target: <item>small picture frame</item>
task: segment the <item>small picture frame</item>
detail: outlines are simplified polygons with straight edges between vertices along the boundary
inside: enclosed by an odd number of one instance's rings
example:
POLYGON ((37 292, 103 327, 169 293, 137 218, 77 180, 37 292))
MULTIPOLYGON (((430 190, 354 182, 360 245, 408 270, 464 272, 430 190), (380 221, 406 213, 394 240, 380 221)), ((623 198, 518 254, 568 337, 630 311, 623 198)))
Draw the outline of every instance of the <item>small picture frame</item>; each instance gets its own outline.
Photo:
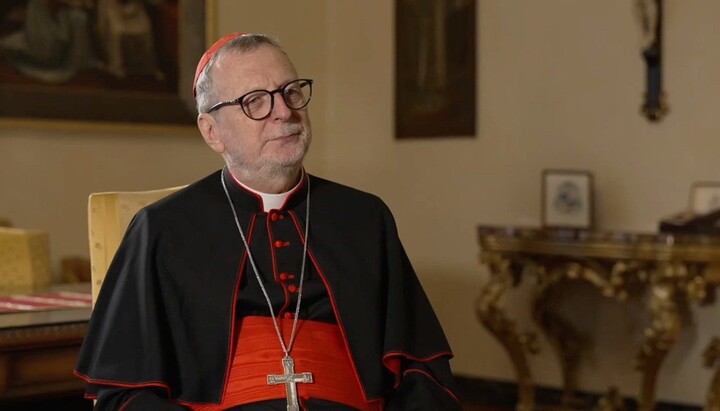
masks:
POLYGON ((594 224, 593 185, 593 177, 590 172, 581 170, 570 170, 548 169, 542 171, 542 227, 550 228, 592 229, 594 224))
POLYGON ((716 210, 720 209, 720 182, 696 182, 691 187, 688 207, 690 212, 696 215, 706 214, 716 210))

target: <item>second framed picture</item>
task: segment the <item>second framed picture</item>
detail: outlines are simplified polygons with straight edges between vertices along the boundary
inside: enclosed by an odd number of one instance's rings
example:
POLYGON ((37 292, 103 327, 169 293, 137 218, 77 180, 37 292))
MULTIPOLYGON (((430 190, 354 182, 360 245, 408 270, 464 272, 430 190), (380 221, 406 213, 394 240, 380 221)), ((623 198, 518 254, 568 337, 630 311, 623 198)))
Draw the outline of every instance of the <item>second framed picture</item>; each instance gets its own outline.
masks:
POLYGON ((697 182, 692 185, 690 194, 689 205, 689 210, 695 214, 705 214, 720 209, 720 182, 697 182))
POLYGON ((589 171, 548 169, 542 171, 542 227, 550 228, 592 229, 594 225, 593 188, 593 176, 589 171))

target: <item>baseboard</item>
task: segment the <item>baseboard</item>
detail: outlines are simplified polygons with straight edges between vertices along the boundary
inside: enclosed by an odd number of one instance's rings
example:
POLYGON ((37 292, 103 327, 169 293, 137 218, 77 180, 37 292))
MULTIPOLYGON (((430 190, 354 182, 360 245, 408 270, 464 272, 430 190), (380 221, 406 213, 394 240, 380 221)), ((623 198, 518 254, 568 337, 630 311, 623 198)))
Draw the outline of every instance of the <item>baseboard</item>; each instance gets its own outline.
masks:
MULTIPOLYGON (((513 409, 518 402, 518 387, 516 383, 455 375, 457 392, 463 404, 483 405, 513 409)), ((539 408, 555 407, 561 404, 562 389, 542 386, 536 386, 535 393, 536 403, 539 408)), ((594 409, 598 401, 604 394, 584 392, 580 391, 576 393, 573 403, 573 409, 584 410, 590 410, 594 409)), ((655 411, 702 411, 702 406, 683 404, 660 402, 656 404, 655 411)), ((623 397, 623 403, 627 411, 636 411, 638 407, 635 398, 623 397)))

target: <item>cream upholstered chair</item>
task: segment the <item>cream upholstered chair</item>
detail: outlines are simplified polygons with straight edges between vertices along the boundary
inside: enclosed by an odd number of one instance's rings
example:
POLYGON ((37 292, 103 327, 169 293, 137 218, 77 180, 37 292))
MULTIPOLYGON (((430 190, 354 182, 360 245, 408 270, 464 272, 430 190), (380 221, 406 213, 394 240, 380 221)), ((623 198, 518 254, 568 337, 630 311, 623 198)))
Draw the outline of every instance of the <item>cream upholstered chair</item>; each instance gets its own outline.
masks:
POLYGON ((0 227, 0 290, 10 290, 31 289, 49 285, 51 281, 49 236, 46 231, 4 227, 0 227))
POLYGON ((92 287, 93 303, 96 299, 110 263, 118 248, 124 234, 135 213, 143 207, 161 199, 185 186, 175 187, 148 191, 114 192, 94 193, 90 195, 88 205, 88 220, 90 251, 92 287))

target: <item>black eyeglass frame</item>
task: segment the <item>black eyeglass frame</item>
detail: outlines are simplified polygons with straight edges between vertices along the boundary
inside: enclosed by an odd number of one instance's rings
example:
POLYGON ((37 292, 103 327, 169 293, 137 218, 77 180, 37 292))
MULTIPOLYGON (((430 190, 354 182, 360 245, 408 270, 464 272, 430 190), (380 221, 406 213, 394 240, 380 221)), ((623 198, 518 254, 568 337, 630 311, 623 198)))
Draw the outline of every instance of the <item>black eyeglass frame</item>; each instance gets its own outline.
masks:
POLYGON ((271 115, 274 108, 274 96, 276 93, 280 93, 287 107, 292 110, 301 110, 308 105, 312 97, 312 87, 315 80, 309 79, 296 79, 274 90, 264 90, 260 89, 251 91, 235 99, 216 103, 207 110, 206 113, 210 113, 223 107, 233 105, 240 105, 243 112, 247 117, 253 120, 260 121, 266 119, 271 115), (270 110, 266 115, 260 118, 255 118, 251 116, 245 111, 245 107, 242 103, 247 96, 258 92, 264 92, 270 94, 270 110), (309 86, 309 91, 307 99, 303 105, 299 107, 291 107, 285 99, 285 93, 288 87, 299 82, 306 82, 309 86))

